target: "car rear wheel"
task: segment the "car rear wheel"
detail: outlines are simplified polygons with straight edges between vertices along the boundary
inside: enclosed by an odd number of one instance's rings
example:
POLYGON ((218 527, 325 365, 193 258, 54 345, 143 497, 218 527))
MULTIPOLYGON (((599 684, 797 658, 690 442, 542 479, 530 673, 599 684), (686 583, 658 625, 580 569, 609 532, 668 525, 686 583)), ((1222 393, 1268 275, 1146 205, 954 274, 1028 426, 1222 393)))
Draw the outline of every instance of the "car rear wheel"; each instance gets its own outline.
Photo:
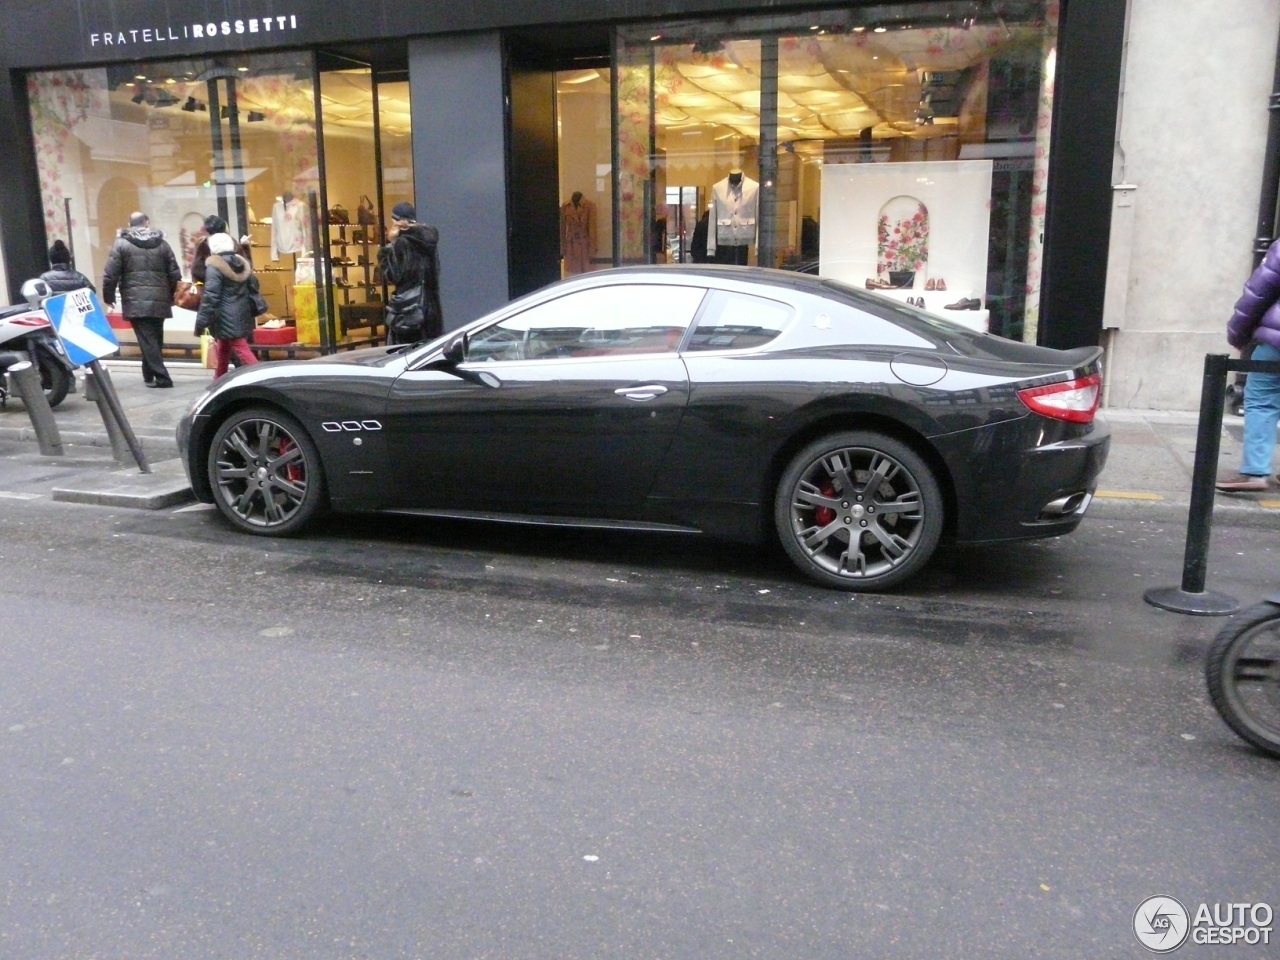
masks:
POLYGON ((775 498, 775 525, 787 555, 802 572, 823 585, 849 591, 876 591, 894 586, 916 573, 930 558, 939 542, 944 522, 943 498, 936 478, 924 460, 906 444, 880 433, 859 431, 830 435, 807 446, 796 455, 782 476, 775 498))
POLYGON ((238 529, 258 535, 285 536, 299 532, 314 516, 325 500, 325 485, 318 451, 303 427, 296 420, 281 411, 265 408, 253 408, 235 412, 216 430, 208 457, 208 474, 217 507, 238 529))

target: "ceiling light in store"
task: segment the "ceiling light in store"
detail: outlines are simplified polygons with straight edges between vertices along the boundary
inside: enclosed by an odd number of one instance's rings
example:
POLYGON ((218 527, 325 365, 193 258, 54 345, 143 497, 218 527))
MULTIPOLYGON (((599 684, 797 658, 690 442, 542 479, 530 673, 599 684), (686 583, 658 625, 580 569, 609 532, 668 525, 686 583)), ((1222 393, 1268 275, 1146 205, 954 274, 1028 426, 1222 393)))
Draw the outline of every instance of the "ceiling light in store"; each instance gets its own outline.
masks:
POLYGON ((855 26, 852 32, 859 33, 865 32, 866 28, 865 26, 855 26))
POLYGON ((144 75, 136 75, 134 80, 144 81, 148 80, 146 79, 148 78, 144 75))
POLYGON ((875 27, 873 32, 878 33, 883 33, 887 32, 887 27, 882 26, 875 27))
POLYGON ((246 66, 241 66, 237 68, 238 72, 248 72, 250 69, 246 66))
POLYGON ((662 39, 662 35, 660 33, 649 38, 650 42, 656 42, 662 39))

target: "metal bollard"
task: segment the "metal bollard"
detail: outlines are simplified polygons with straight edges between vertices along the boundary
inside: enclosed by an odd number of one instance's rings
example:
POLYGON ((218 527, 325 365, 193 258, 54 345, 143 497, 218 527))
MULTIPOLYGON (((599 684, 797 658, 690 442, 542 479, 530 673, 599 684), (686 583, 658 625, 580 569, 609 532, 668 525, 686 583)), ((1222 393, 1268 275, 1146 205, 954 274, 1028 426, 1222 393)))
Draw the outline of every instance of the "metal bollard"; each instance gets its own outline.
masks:
POLYGON ((85 379, 85 398, 96 403, 110 442, 114 459, 119 463, 125 463, 132 459, 128 444, 99 387, 93 371, 87 369, 85 379))
POLYGON ((1241 607, 1236 598, 1218 591, 1206 590, 1207 559, 1211 535, 1215 477, 1219 455, 1227 374, 1230 368, 1226 355, 1207 355, 1205 359, 1195 459, 1185 544, 1183 574, 1180 587, 1149 588, 1143 595, 1148 604, 1174 612, 1200 616, 1222 616, 1234 613, 1241 607))
POLYGON ((41 454, 47 456, 62 456, 64 452, 59 430, 51 408, 44 393, 38 369, 30 362, 23 361, 8 367, 6 372, 15 386, 31 419, 41 454))

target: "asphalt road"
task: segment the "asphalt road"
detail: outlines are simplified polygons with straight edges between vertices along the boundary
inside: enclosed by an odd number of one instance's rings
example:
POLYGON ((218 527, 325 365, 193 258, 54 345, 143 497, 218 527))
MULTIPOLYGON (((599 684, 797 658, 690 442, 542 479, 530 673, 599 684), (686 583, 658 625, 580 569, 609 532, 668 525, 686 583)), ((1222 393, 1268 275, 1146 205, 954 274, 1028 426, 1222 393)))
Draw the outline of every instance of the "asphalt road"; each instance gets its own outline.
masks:
MULTIPOLYGON (((910 590, 884 597, 846 596, 807 585, 776 554, 698 541, 415 521, 330 520, 306 539, 274 542, 234 534, 205 508, 148 513, 0 498, 0 956, 18 958, 1056 958, 1149 956, 1132 933, 1133 912, 1147 896, 1172 895, 1186 904, 1263 900, 1280 909, 1279 767, 1238 742, 1207 705, 1199 663, 1219 620, 1165 614, 1141 602, 1145 587, 1179 582, 1184 530, 1138 519, 1089 519, 1073 538, 943 554, 910 590)), ((1274 531, 1217 527, 1209 585, 1252 601, 1280 581, 1274 531)), ((1187 947, 1176 956, 1274 957, 1277 947, 1187 947)))

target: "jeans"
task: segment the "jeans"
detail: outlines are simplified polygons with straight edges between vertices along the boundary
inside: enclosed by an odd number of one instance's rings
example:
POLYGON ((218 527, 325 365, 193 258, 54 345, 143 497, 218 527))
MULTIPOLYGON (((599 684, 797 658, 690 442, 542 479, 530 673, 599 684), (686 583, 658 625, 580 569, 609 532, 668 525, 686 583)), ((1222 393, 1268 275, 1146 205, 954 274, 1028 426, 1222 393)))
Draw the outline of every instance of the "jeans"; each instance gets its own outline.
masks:
MULTIPOLYGON (((1277 440, 1277 426, 1280 421, 1280 374, 1249 372, 1247 378, 1244 395, 1244 417, 1242 474, 1253 476, 1269 476, 1273 469, 1273 458, 1277 440)), ((1280 351, 1269 345, 1260 343, 1255 345, 1251 359, 1255 361, 1280 362, 1280 351)))

